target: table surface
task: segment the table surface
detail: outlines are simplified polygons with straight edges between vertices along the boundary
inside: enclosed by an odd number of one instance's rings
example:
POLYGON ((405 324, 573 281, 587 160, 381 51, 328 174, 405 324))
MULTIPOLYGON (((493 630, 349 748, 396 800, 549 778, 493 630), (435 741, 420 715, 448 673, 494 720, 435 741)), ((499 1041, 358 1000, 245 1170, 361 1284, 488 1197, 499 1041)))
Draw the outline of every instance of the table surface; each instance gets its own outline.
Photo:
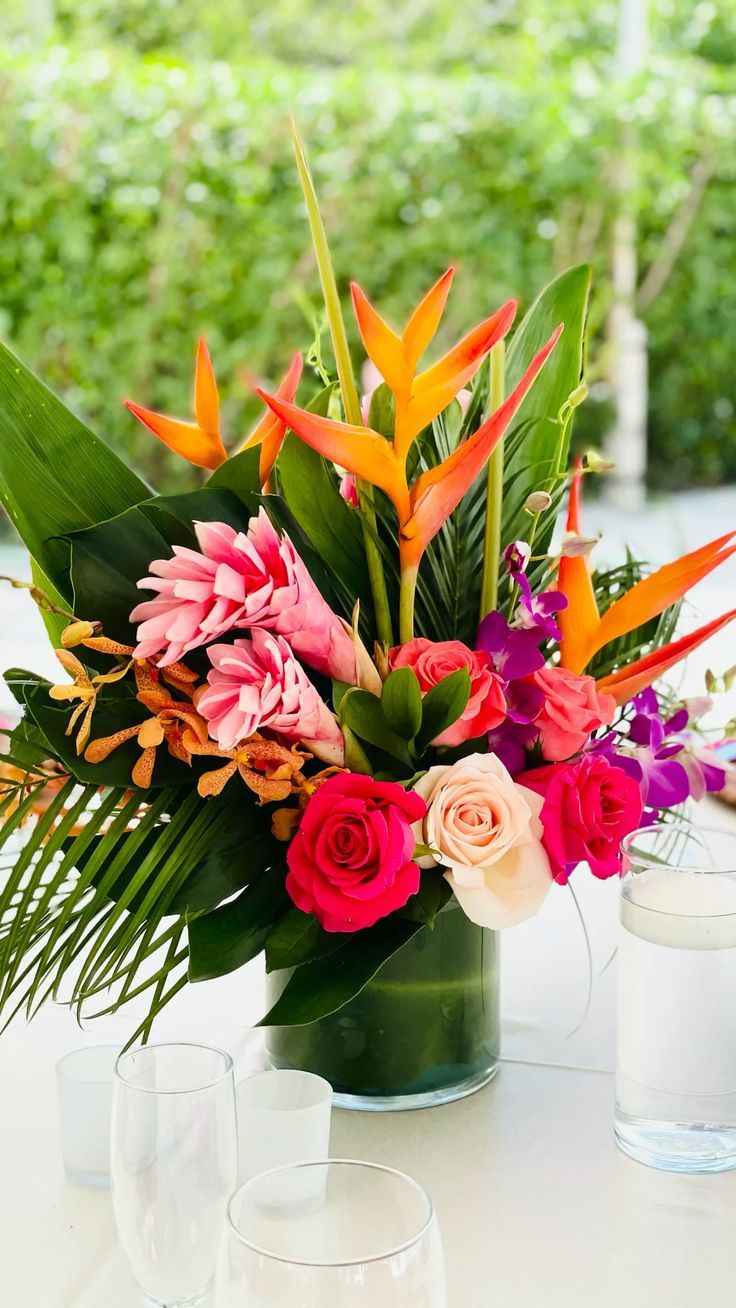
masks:
MULTIPOLYGON (((386 1162, 415 1176, 435 1199, 448 1259, 449 1308, 576 1308, 725 1306, 733 1303, 736 1173, 704 1177, 674 1176, 645 1168, 618 1152, 612 1138, 613 1078, 610 1071, 505 1061, 492 1085, 463 1102, 418 1112, 368 1114, 338 1111, 333 1115, 332 1155, 386 1162)), ((0 1040, 0 1268, 5 1308, 133 1308, 138 1303, 125 1261, 116 1244, 109 1194, 72 1187, 62 1173, 54 1084, 56 1057, 81 1043, 124 1039, 120 1017, 81 1033, 65 1009, 50 1005, 29 1026, 15 1025, 0 1040)), ((232 1050, 238 1077, 250 1070, 258 1056, 253 1030, 226 1022, 241 1000, 247 1008, 257 1002, 258 975, 251 970, 246 1000, 230 986, 230 1002, 222 1003, 224 989, 197 988, 185 1009, 166 1019, 165 1038, 207 1039, 232 1050)), ((509 1020, 512 1044, 530 1022, 509 1020)), ((548 1032, 539 1047, 548 1049, 555 1040, 548 1032)))

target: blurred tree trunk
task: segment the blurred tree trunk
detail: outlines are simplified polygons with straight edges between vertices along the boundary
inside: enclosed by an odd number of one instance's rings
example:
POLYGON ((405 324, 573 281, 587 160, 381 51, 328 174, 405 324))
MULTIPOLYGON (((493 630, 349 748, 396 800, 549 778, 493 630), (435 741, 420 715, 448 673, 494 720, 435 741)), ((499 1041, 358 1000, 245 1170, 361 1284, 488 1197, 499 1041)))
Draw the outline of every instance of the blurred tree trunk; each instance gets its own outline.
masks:
MULTIPOLYGON (((636 313, 638 266, 637 259, 636 166, 637 128, 631 123, 624 123, 621 132, 621 147, 614 174, 614 188, 617 199, 617 211, 613 226, 612 273, 613 300, 608 327, 611 350, 611 383, 615 410, 614 425, 607 442, 607 454, 617 467, 606 484, 608 496, 623 508, 637 508, 643 503, 645 490, 648 391, 646 330, 636 313)), ((647 0, 620 0, 618 42, 616 56, 617 79, 624 87, 644 67, 647 29, 647 0)))

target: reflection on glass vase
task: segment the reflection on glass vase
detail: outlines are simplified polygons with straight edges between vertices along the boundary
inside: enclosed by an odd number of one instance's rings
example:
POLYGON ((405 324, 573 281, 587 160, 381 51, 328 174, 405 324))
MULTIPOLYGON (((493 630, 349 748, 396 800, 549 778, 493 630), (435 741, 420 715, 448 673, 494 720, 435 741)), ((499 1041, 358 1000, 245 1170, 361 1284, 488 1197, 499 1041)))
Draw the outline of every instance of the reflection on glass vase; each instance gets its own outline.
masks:
MULTIPOLYGON (((306 1069, 324 1077, 333 1085, 337 1106, 374 1110, 429 1107, 463 1097, 484 1086, 496 1072, 499 1050, 498 936, 471 923, 453 901, 438 915, 433 929, 422 931, 387 962, 361 993, 338 1013, 308 1026, 272 1028, 267 1033, 267 1052, 273 1067, 306 1069)), ((276 1001, 291 973, 277 972, 268 977, 268 1005, 276 1001)))

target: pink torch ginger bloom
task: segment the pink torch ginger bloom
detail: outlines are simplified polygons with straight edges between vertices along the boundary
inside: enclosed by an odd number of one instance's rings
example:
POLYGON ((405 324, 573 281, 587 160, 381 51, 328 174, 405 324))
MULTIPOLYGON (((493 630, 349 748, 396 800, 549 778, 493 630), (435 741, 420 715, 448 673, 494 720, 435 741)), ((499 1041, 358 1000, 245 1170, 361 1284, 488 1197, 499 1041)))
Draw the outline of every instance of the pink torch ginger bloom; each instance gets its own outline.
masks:
POLYGON ((301 741, 318 757, 333 764, 343 765, 344 759, 343 737, 336 720, 295 658, 285 638, 255 628, 252 638, 212 646, 207 653, 213 666, 208 675, 208 685, 197 698, 197 709, 208 724, 209 734, 224 750, 232 749, 264 727, 289 741, 301 741))
POLYGON ((265 627, 287 638, 295 654, 315 670, 352 684, 355 680, 356 656, 351 637, 324 600, 287 535, 279 535, 262 507, 245 534, 220 521, 194 524, 200 551, 174 545, 172 558, 152 561, 151 575, 139 581, 138 587, 158 592, 155 598, 140 603, 131 613, 131 622, 138 623, 136 659, 161 655, 157 663, 162 667, 180 660, 187 653, 236 629, 265 627))

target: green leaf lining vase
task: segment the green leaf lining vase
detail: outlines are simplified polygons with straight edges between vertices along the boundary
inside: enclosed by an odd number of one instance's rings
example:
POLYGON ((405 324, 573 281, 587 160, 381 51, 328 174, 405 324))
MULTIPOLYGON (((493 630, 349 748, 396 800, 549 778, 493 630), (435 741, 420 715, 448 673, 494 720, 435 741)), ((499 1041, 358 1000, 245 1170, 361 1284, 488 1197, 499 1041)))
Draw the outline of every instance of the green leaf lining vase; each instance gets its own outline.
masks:
MULTIPOLYGON (((484 1086, 494 1075, 499 1060, 499 1026, 498 936, 471 923, 453 901, 438 915, 433 928, 422 931, 390 958, 357 997, 335 1014, 306 1026, 269 1028, 265 1041, 271 1066, 312 1071, 325 1077, 333 1085, 336 1106, 376 1111, 428 1107, 461 1098, 484 1086)), ((275 1003, 291 972, 272 972, 267 981, 269 1005, 275 1003)))

